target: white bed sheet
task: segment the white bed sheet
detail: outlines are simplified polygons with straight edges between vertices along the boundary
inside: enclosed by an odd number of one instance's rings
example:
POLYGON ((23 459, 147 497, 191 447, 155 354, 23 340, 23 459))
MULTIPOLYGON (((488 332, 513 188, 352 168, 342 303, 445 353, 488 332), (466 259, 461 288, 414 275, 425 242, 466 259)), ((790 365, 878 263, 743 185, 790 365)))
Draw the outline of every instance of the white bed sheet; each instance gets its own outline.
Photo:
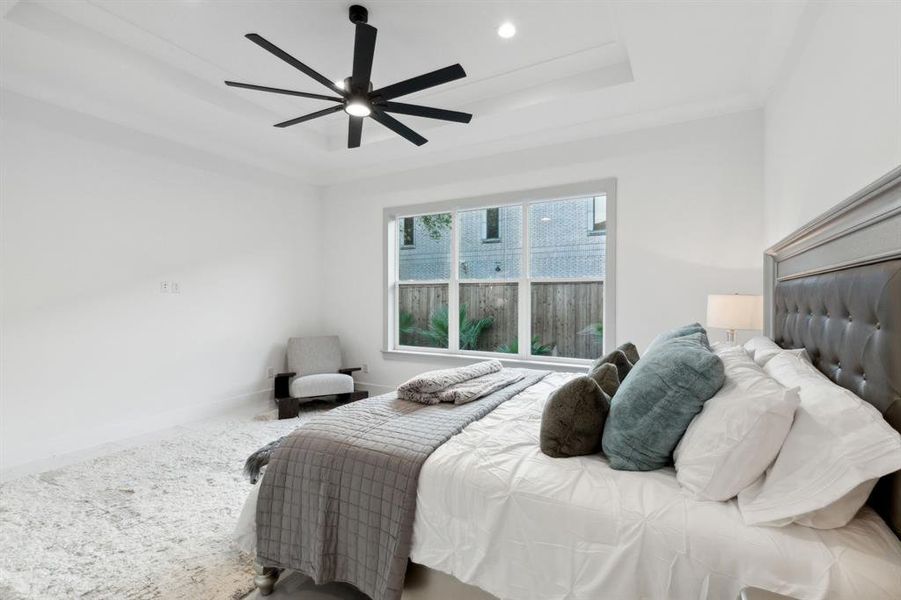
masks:
POLYGON ((793 525, 781 529, 744 526, 735 502, 700 502, 682 493, 671 468, 643 474, 611 470, 601 455, 556 460, 541 454, 538 445, 541 414, 548 393, 572 376, 556 372, 453 437, 429 457, 420 476, 411 560, 446 573, 504 599, 527 600, 579 599, 594 600, 685 599, 733 600, 744 587, 757 587, 803 599, 901 599, 901 544, 880 518, 867 507, 844 529, 819 530, 793 525))

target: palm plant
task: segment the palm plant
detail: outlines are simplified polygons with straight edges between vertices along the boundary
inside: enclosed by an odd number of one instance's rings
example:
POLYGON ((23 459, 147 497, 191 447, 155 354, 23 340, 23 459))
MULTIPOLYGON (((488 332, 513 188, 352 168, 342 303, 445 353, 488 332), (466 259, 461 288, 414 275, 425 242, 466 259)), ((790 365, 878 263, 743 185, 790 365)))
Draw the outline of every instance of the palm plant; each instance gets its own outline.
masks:
POLYGON ((411 313, 404 311, 399 312, 398 320, 399 336, 401 345, 415 345, 415 341, 418 330, 416 326, 414 317, 411 313))
MULTIPOLYGON (((479 340, 483 333, 493 325, 495 319, 491 316, 473 320, 467 317, 468 306, 464 304, 459 308, 460 336, 460 349, 469 350, 478 349, 479 340)), ((418 331, 420 335, 427 340, 427 345, 434 347, 448 348, 449 338, 449 315, 447 306, 442 306, 435 310, 430 317, 428 329, 418 331)))
MULTIPOLYGON (((553 350, 553 345, 543 345, 538 335, 533 335, 531 341, 531 347, 530 349, 531 355, 551 355, 553 350)), ((513 340, 515 341, 497 347, 495 351, 505 353, 518 354, 518 340, 513 340)))
POLYGON ((490 316, 472 320, 467 317, 467 307, 465 304, 460 307, 460 349, 474 350, 478 349, 479 341, 482 334, 494 324, 494 318, 490 316))

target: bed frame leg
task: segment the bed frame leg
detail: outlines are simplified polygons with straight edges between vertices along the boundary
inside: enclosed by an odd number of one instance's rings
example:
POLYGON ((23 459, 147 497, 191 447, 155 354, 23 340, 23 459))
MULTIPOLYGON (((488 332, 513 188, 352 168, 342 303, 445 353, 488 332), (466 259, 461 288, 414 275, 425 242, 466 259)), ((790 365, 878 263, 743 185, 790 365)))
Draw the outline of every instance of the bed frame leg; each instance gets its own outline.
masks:
POLYGON ((255 561, 254 568, 256 574, 254 578, 254 585, 258 588, 260 595, 267 596, 271 594, 273 590, 280 573, 279 569, 272 567, 266 567, 255 561))

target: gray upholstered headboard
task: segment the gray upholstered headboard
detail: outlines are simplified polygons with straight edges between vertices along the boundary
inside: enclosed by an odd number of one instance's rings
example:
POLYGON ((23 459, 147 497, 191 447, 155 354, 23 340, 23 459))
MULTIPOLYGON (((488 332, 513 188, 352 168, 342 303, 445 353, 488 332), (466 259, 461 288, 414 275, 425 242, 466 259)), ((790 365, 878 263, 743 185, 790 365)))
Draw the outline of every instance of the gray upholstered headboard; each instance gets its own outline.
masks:
MULTIPOLYGON (((772 247, 766 253, 766 326, 768 335, 781 346, 788 348, 806 348, 816 367, 833 381, 874 405, 892 426, 901 431, 901 171, 900 167, 772 247)), ((901 472, 883 478, 871 496, 870 503, 901 537, 901 472)))

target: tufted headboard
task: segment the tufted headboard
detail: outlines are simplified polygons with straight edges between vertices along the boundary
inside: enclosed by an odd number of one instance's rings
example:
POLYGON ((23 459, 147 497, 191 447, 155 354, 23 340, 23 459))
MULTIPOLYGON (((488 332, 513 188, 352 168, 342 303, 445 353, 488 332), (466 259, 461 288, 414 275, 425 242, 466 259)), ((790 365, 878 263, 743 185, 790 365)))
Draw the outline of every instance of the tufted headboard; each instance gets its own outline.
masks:
MULTIPOLYGON (((900 167, 769 249, 766 254, 766 331, 781 347, 806 349, 816 367, 833 381, 875 406, 895 429, 901 431, 901 171, 900 167)), ((900 472, 883 478, 871 494, 870 503, 901 538, 901 476, 900 472)))

